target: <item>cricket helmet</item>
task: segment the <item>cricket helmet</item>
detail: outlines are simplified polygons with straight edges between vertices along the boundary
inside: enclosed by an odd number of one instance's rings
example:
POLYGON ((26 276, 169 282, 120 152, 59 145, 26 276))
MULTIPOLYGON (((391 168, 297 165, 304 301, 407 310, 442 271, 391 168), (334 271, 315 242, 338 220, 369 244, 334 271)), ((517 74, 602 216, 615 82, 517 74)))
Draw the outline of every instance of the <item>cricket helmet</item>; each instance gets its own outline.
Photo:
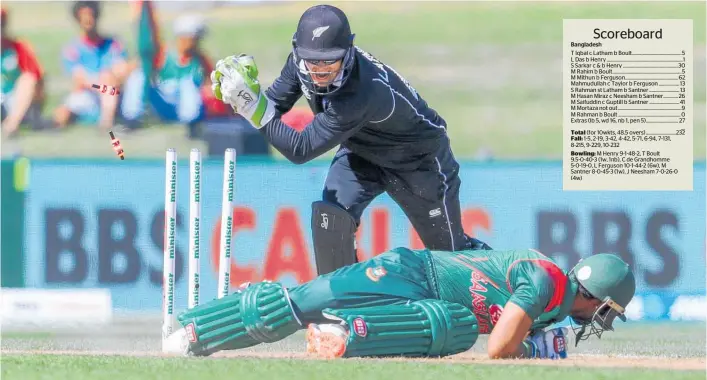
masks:
POLYGON ((628 264, 617 255, 603 253, 590 256, 580 261, 569 273, 569 280, 578 284, 579 291, 587 298, 594 298, 602 301, 590 319, 581 319, 572 317, 572 327, 576 337, 576 345, 579 341, 588 339, 591 335, 596 335, 599 339, 602 333, 607 330, 613 331, 613 322, 616 317, 626 322, 625 310, 635 293, 636 285, 634 276, 628 264), (591 328, 589 333, 585 333, 587 327, 591 328))
POLYGON ((316 5, 306 10, 300 18, 297 29, 292 40, 294 62, 298 68, 298 76, 302 83, 312 92, 318 95, 327 95, 337 91, 345 82, 351 74, 355 55, 355 48, 353 43, 355 36, 351 31, 349 22, 343 11, 331 5, 316 5), (305 61, 321 61, 333 63, 342 59, 342 65, 339 73, 334 80, 324 86, 316 85, 312 78, 313 72, 305 65, 305 61))

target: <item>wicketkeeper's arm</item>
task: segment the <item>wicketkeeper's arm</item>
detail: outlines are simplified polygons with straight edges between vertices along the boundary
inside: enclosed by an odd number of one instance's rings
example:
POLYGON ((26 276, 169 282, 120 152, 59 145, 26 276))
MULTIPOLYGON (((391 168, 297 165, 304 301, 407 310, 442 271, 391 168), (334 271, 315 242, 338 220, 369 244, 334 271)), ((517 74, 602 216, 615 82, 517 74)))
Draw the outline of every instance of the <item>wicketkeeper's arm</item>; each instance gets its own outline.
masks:
POLYGON ((323 112, 316 115, 313 121, 300 132, 298 132, 281 121, 279 117, 274 118, 260 129, 270 143, 290 161, 296 164, 305 163, 321 155, 340 144, 347 139, 364 125, 363 121, 357 118, 353 120, 345 120, 334 115, 330 112, 323 112))
POLYGON ((278 113, 283 114, 289 112, 297 101, 301 98, 302 94, 301 85, 297 76, 295 63, 293 63, 292 54, 290 54, 280 74, 265 92, 265 94, 274 104, 274 106, 278 113))
MULTIPOLYGON (((266 135, 269 142, 279 151, 292 162, 298 164, 304 163, 321 155, 345 141, 369 122, 379 122, 389 117, 394 109, 394 103, 390 95, 390 90, 382 85, 372 87, 373 91, 383 91, 386 96, 378 97, 371 93, 358 93, 343 100, 332 101, 326 105, 324 111, 316 114, 313 121, 300 132, 296 131, 282 122, 279 117, 274 117, 259 130, 266 135), (378 101, 379 97, 383 101, 378 101)), ((290 69, 296 69, 293 64, 290 69)), ((269 88, 268 94, 272 92, 269 88)))

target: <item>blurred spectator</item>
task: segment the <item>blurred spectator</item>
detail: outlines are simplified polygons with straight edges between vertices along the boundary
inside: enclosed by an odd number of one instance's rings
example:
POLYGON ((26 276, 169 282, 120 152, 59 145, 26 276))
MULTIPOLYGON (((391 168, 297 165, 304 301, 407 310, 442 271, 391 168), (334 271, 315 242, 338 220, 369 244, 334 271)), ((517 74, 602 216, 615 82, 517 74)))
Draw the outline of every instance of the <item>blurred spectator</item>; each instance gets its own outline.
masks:
POLYGON ((281 121, 294 129, 300 133, 307 125, 313 121, 314 115, 309 108, 295 107, 281 117, 281 121))
POLYGON ((0 9, 1 45, 1 56, 0 61, 2 80, 2 101, 1 105, 2 123, 2 132, 4 137, 9 137, 18 131, 20 124, 29 124, 34 129, 42 129, 47 123, 41 117, 44 100, 44 85, 43 70, 36 57, 29 43, 12 37, 7 31, 7 11, 4 7, 0 9))
MULTIPOLYGON (((206 26, 200 17, 193 15, 185 15, 176 19, 174 25, 175 49, 168 49, 160 40, 153 62, 154 71, 147 87, 145 83, 147 74, 144 69, 133 71, 125 85, 121 108, 123 117, 129 126, 134 127, 140 124, 145 110, 144 99, 148 102, 152 109, 163 122, 179 122, 188 126, 190 139, 198 136, 198 125, 207 117, 229 115, 225 105, 213 97, 211 90, 210 74, 213 69, 213 64, 202 49, 201 42, 207 32, 206 26)), ((144 2, 143 6, 151 7, 151 2, 144 2)))
POLYGON ((127 52, 119 40, 113 37, 101 35, 98 29, 98 23, 101 13, 100 3, 96 1, 75 1, 71 11, 81 30, 81 36, 67 45, 63 52, 63 62, 66 72, 71 75, 73 82, 73 89, 63 105, 56 110, 54 118, 59 127, 63 127, 75 121, 81 124, 89 124, 93 125, 99 122, 102 128, 109 128, 113 126, 118 100, 118 96, 102 96, 90 87, 93 83, 98 84, 119 87, 129 72, 127 61, 127 52))

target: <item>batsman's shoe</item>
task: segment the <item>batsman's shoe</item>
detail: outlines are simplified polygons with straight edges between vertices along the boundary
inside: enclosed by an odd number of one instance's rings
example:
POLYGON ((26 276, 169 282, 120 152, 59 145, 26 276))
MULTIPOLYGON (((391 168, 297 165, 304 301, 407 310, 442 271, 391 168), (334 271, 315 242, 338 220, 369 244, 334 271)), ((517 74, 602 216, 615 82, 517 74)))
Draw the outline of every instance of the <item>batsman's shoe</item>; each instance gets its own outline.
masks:
POLYGON ((168 354, 173 354, 187 356, 192 356, 189 347, 189 342, 186 329, 184 328, 180 328, 163 340, 162 347, 162 352, 168 354))
POLYGON ((346 344, 348 337, 348 333, 345 327, 339 324, 310 324, 306 333, 307 347, 307 353, 314 356, 325 359, 330 359, 339 358, 343 356, 346 350, 346 344))

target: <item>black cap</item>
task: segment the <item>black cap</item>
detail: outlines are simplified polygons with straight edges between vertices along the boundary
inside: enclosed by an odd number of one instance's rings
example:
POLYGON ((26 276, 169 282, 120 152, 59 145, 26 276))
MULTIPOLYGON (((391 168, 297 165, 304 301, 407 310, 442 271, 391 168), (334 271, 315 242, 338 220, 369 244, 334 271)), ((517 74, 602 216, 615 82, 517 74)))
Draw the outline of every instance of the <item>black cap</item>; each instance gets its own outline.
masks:
POLYGON ((306 10, 300 18, 294 40, 295 47, 298 58, 308 60, 335 60, 343 58, 353 43, 353 38, 347 16, 339 9, 330 5, 317 5, 306 10))

